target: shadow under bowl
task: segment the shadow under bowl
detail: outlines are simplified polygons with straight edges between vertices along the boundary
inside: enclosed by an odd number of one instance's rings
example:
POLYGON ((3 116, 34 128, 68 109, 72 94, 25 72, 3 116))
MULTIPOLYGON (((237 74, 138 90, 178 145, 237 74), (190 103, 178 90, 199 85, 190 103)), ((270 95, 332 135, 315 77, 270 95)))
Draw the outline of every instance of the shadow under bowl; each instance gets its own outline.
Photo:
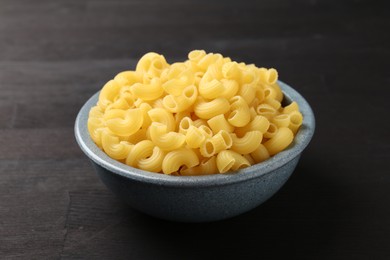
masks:
POLYGON ((207 222, 220 220, 236 216, 257 207, 268 199, 278 191, 288 179, 294 170, 303 151, 309 143, 314 133, 315 127, 315 120, 313 112, 306 100, 296 91, 285 83, 278 81, 284 95, 283 105, 288 104, 293 101, 297 102, 304 119, 302 125, 296 135, 293 142, 288 148, 265 161, 237 171, 228 173, 202 176, 173 176, 149 172, 128 166, 111 158, 98 148, 91 138, 87 128, 87 122, 90 109, 97 104, 99 92, 92 96, 81 109, 76 119, 75 126, 75 137, 81 149, 90 159, 98 175, 107 187, 126 202, 133 208, 152 216, 172 221, 189 222, 207 222))

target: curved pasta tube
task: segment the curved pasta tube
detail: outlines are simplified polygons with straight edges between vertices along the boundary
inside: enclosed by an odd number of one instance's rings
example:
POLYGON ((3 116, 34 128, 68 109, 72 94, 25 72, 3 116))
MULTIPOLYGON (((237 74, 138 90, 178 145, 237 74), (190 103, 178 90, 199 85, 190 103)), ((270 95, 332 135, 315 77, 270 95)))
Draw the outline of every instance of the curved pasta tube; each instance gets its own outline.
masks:
POLYGON ((245 100, 247 104, 249 104, 253 101, 256 96, 256 89, 253 85, 247 84, 243 84, 245 85, 242 85, 238 92, 239 96, 240 96, 245 100))
POLYGON ((230 99, 231 104, 230 109, 233 111, 229 114, 228 118, 228 122, 232 125, 236 127, 242 127, 249 123, 251 118, 249 109, 248 105, 244 99, 240 96, 234 96, 234 97, 230 99))
POLYGON ((184 89, 182 95, 178 96, 168 95, 164 97, 163 102, 164 107, 169 111, 173 113, 176 113, 181 112, 186 110, 194 104, 197 98, 198 94, 196 86, 192 85, 190 85, 184 89))
POLYGON ((167 126, 163 124, 155 122, 153 122, 149 128, 149 132, 151 140, 153 141, 155 145, 159 146, 162 150, 167 151, 171 151, 179 148, 183 146, 185 142, 185 135, 175 132, 168 132, 167 130, 167 126))
POLYGON ((229 111, 230 107, 230 105, 228 101, 224 98, 217 98, 213 100, 208 102, 207 102, 201 99, 200 99, 195 103, 194 107, 194 111, 197 116, 202 119, 209 119, 220 114, 224 114, 229 111))
POLYGON ((185 148, 179 148, 181 149, 174 150, 167 153, 163 161, 162 166, 162 170, 164 174, 173 174, 171 173, 176 172, 181 168, 179 167, 185 166, 186 168, 190 168, 195 166, 199 164, 199 159, 195 152, 191 149, 185 148))
POLYGON ((228 122, 223 114, 219 115, 218 115, 208 120, 207 119, 207 123, 212 130, 214 134, 216 134, 222 130, 226 130, 225 131, 230 133, 234 131, 235 127, 233 126, 228 122))
POLYGON ((87 123, 87 127, 89 132, 92 139, 96 144, 97 146, 101 148, 102 146, 102 144, 101 135, 104 128, 105 127, 104 122, 102 118, 93 117, 89 117, 87 123))
POLYGON ((140 82, 142 81, 142 77, 137 73, 134 71, 125 71, 118 73, 114 78, 114 80, 120 84, 122 86, 130 86, 134 84, 135 83, 140 82))
POLYGON ((169 94, 176 96, 179 96, 187 86, 193 85, 195 82, 195 76, 192 70, 187 68, 183 71, 180 70, 173 66, 172 66, 167 74, 168 80, 164 83, 162 84, 162 88, 169 94), (177 74, 179 75, 174 75, 177 74))
POLYGON ((195 120, 194 119, 193 124, 194 126, 199 128, 199 127, 203 125, 203 126, 207 126, 207 122, 203 119, 199 119, 199 118, 195 120))
POLYGON ((167 130, 168 132, 175 131, 176 124, 174 119, 173 114, 162 108, 154 108, 148 111, 149 118, 150 118, 152 122, 156 122, 161 123, 167 126, 167 130))
POLYGON ((270 87, 274 89, 276 91, 276 95, 275 98, 278 102, 282 102, 283 98, 283 92, 282 92, 280 87, 277 82, 273 84, 270 87))
POLYGON ((297 103, 295 101, 291 103, 283 108, 282 113, 284 114, 288 114, 294 111, 299 111, 299 107, 297 103))
POLYGON ((144 140, 139 142, 133 146, 131 151, 128 155, 126 159, 126 164, 130 166, 137 167, 138 163, 141 159, 145 159, 151 156, 153 152, 153 150, 155 146, 153 142, 149 140, 144 140))
POLYGON ((275 84, 278 78, 278 74, 276 70, 272 68, 267 70, 268 69, 262 68, 260 68, 259 71, 259 75, 260 81, 264 83, 265 84, 270 85, 275 84))
POLYGON ((278 111, 281 107, 281 103, 275 99, 272 99, 266 98, 263 103, 263 104, 267 104, 274 108, 274 109, 278 111))
POLYGON ((278 128, 283 127, 288 127, 290 124, 290 115, 288 114, 282 114, 275 116, 272 120, 272 121, 278 128))
POLYGON ((225 150, 220 152, 217 156, 217 167, 220 173, 224 173, 229 171, 232 170, 234 171, 240 169, 250 166, 250 163, 245 157, 238 153, 230 150, 225 150))
POLYGON ((95 106, 91 108, 89 112, 89 117, 93 117, 102 118, 104 114, 104 112, 99 106, 95 106))
POLYGON ((270 139, 264 143, 265 148, 267 149, 270 155, 273 155, 283 150, 289 145, 290 145, 293 140, 294 136, 293 132, 288 128, 286 127, 281 127, 275 135, 270 139))
POLYGON ((233 143, 231 135, 227 132, 223 130, 222 130, 217 134, 212 137, 213 138, 208 138, 200 147, 200 152, 203 157, 210 157, 224 150, 231 148, 233 143))
POLYGON ((198 128, 192 125, 188 128, 188 129, 186 133, 186 142, 189 148, 198 148, 203 144, 206 139, 206 136, 204 132, 198 128))
POLYGON ((206 56, 206 52, 203 50, 194 50, 190 52, 189 51, 188 58, 189 60, 195 62, 197 62, 205 56, 206 56))
POLYGON ((193 122, 191 118, 187 117, 184 117, 180 122, 178 127, 178 129, 179 127, 178 132, 183 134, 186 135, 187 133, 187 132, 192 125, 193 127, 193 122))
POLYGON ((225 79, 239 79, 241 75, 239 67, 237 63, 238 62, 226 62, 228 63, 224 63, 222 67, 222 74, 225 79))
POLYGON ((235 134, 231 134, 233 143, 232 144, 231 150, 233 150, 241 154, 248 154, 256 150, 261 143, 263 138, 263 136, 262 132, 258 131, 249 131, 251 132, 247 132, 242 138, 237 137, 235 134))
POLYGON ((153 78, 150 83, 151 84, 146 84, 136 83, 130 87, 131 91, 134 96, 143 100, 149 101, 151 100, 155 100, 162 96, 164 92, 164 90, 161 85, 161 81, 157 78, 153 78))
POLYGON ((120 109, 125 110, 130 109, 134 107, 134 102, 133 95, 125 92, 125 93, 120 94, 119 96, 114 102, 107 106, 106 110, 115 109, 120 109))
POLYGON ((149 127, 152 122, 148 114, 148 112, 153 108, 147 103, 141 103, 139 106, 139 108, 142 112, 143 119, 142 128, 146 129, 147 128, 149 127))
POLYGON ((127 141, 133 144, 135 144, 143 140, 148 139, 147 134, 147 132, 148 128, 141 128, 135 133, 127 137, 127 141))
POLYGON ((165 156, 165 152, 157 146, 155 146, 152 151, 152 153, 150 156, 150 157, 139 160, 138 165, 139 168, 147 171, 156 172, 160 172, 162 169, 162 163, 165 156))
POLYGON ((249 123, 245 126, 240 128, 236 128, 235 132, 239 137, 245 135, 245 133, 252 131, 259 131, 264 134, 267 131, 269 127, 270 122, 269 121, 266 117, 258 115, 256 115, 250 123, 249 123))
POLYGON ((146 54, 138 61, 136 68, 136 72, 141 74, 145 73, 153 77, 159 77, 161 73, 168 65, 163 55, 158 54, 153 52, 150 52, 146 54))
POLYGON ((272 100, 276 100, 277 96, 278 96, 278 92, 273 88, 269 86, 265 86, 263 89, 264 93, 264 99, 272 100))
POLYGON ((250 153, 251 156, 257 164, 258 163, 267 160, 270 156, 269 152, 263 144, 260 144, 257 149, 250 153))
POLYGON ((102 146, 104 150, 110 157, 114 159, 119 160, 125 159, 131 150, 133 146, 133 145, 125 141, 120 141, 118 137, 112 134, 106 129, 102 131, 101 136, 102 142, 102 146))
POLYGON ((220 54, 216 54, 210 53, 208 54, 207 54, 198 61, 197 64, 198 68, 199 68, 204 71, 206 71, 211 64, 214 64, 219 62, 223 62, 223 58, 220 54))
POLYGON ((216 156, 211 156, 213 157, 203 159, 198 166, 197 166, 190 168, 185 169, 180 171, 180 175, 187 176, 209 175, 219 172, 218 171, 218 170, 216 162, 216 156))
POLYGON ((116 82, 117 81, 111 80, 105 84, 100 92, 99 97, 98 106, 104 111, 107 107, 109 105, 114 102, 115 99, 118 95, 120 91, 121 87, 121 85, 116 82))
POLYGON ((221 94, 220 92, 220 97, 225 97, 223 98, 229 99, 236 95, 239 89, 239 85, 237 81, 236 80, 232 80, 222 79, 221 82, 223 86, 223 90, 221 94))
POLYGON ((200 82, 199 85, 199 94, 203 97, 207 99, 213 99, 220 96, 224 91, 225 90, 223 85, 220 81, 216 79, 212 79, 211 81, 208 81, 206 76, 204 76, 200 82))
POLYGON ((278 128, 274 123, 270 123, 268 128, 266 132, 264 133, 264 137, 267 138, 271 138, 276 135, 277 131, 278 133, 278 128))
POLYGON ((119 136, 129 136, 133 134, 141 128, 143 121, 143 113, 141 109, 135 108, 136 109, 122 110, 118 109, 114 109, 110 110, 105 113, 104 117, 107 127, 115 134, 119 136))
POLYGON ((126 159, 126 164, 133 167, 136 167, 143 170, 154 172, 160 172, 162 167, 162 163, 165 153, 157 146, 155 146, 153 142, 149 140, 143 140, 134 145, 126 159))
POLYGON ((270 120, 273 117, 277 115, 278 111, 273 107, 271 105, 262 103, 263 104, 258 105, 256 109, 257 114, 265 117, 270 120))
POLYGON ((303 118, 302 114, 298 111, 294 111, 290 113, 289 116, 290 121, 288 126, 292 131, 295 134, 299 128, 302 124, 303 122, 303 118))

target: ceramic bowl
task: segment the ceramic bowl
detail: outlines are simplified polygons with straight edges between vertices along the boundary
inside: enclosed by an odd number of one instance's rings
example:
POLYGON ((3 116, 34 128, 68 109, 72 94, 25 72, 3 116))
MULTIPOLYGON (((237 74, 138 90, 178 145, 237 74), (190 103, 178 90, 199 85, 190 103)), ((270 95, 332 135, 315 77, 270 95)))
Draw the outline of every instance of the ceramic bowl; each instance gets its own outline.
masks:
POLYGON ((135 209, 155 217, 173 221, 188 222, 207 222, 220 220, 233 217, 248 211, 258 206, 267 200, 281 188, 293 172, 305 147, 309 144, 315 129, 315 120, 312 110, 306 100, 295 90, 286 84, 279 81, 280 86, 284 94, 284 106, 293 100, 298 103, 304 119, 303 124, 295 137, 293 142, 288 148, 263 162, 235 172, 202 176, 173 176, 144 171, 126 165, 112 159, 96 146, 90 137, 87 128, 88 115, 90 108, 97 103, 99 92, 91 97, 80 110, 75 123, 75 137, 81 149, 90 159, 99 177, 108 188, 135 209))

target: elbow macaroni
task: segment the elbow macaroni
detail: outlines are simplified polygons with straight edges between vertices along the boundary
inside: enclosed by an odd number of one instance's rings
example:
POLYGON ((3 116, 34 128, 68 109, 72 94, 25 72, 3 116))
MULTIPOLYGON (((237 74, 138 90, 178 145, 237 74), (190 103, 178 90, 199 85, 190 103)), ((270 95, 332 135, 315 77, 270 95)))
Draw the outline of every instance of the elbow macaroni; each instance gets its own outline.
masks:
POLYGON ((187 61, 169 64, 162 55, 153 52, 145 54, 139 61, 134 71, 129 70, 121 72, 103 86, 97 104, 90 110, 87 126, 92 140, 109 156, 130 166, 148 171, 166 174, 187 176, 212 174, 238 170, 263 161, 285 149, 290 145, 303 122, 303 117, 296 102, 292 102, 283 108, 283 94, 277 82, 278 72, 274 69, 259 68, 255 66, 236 62, 219 54, 207 53, 201 49, 189 52, 187 61))

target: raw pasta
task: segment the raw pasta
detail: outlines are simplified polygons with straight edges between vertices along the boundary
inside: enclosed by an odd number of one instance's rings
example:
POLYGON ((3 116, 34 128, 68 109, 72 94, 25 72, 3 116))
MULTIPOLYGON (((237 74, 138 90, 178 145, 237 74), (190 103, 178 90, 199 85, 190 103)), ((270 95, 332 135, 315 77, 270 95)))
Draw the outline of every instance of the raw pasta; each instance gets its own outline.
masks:
POLYGON ((152 172, 182 176, 205 175, 235 171, 263 161, 285 149, 292 143, 296 134, 303 122, 303 118, 296 101, 282 107, 283 94, 277 82, 278 72, 274 69, 259 68, 252 64, 239 63, 215 53, 207 53, 202 49, 189 52, 187 61, 169 64, 163 55, 151 52, 144 55, 139 61, 134 71, 130 70, 121 72, 103 86, 97 104, 90 110, 87 127, 92 140, 110 157, 133 167, 152 172))

